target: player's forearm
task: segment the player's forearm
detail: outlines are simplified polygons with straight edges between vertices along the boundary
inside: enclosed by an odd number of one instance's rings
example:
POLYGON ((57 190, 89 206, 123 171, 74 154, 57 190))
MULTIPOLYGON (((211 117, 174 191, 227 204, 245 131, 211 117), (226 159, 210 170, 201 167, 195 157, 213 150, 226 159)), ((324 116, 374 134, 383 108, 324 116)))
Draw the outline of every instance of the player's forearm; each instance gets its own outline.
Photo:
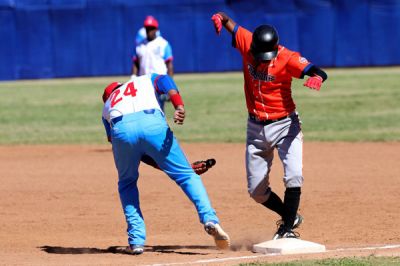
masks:
POLYGON ((324 82, 328 77, 327 74, 323 70, 318 67, 314 65, 309 69, 309 70, 305 72, 305 76, 306 75, 313 77, 311 76, 317 76, 321 77, 324 82))
POLYGON ((171 102, 176 110, 177 109, 180 107, 183 107, 184 105, 182 98, 177 90, 172 89, 168 91, 168 94, 170 98, 171 102))
POLYGON ((166 61, 167 70, 167 74, 172 77, 174 73, 174 70, 172 61, 168 61, 167 63, 166 61))
POLYGON ((174 119, 173 117, 175 123, 181 125, 183 124, 185 117, 185 113, 184 104, 182 99, 178 91, 173 89, 170 89, 168 93, 170 97, 171 102, 173 105, 175 109, 174 115, 174 119))
POLYGON ((139 63, 137 61, 133 61, 132 66, 132 75, 138 76, 136 75, 138 75, 139 63))
POLYGON ((228 15, 223 12, 218 12, 219 16, 220 14, 222 18, 221 22, 224 27, 228 32, 233 33, 234 28, 236 25, 236 24, 228 15))
POLYGON ((132 72, 131 70, 132 75, 133 75, 137 76, 138 70, 138 69, 134 63, 132 66, 132 72))

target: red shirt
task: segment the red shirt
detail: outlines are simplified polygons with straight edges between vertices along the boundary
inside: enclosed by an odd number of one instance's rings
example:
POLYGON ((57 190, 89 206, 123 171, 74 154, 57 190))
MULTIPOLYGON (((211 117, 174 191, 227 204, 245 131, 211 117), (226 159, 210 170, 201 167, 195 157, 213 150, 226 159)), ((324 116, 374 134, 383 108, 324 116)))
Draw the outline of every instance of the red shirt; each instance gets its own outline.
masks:
POLYGON ((261 63, 257 65, 250 51, 250 47, 252 40, 252 33, 244 28, 239 26, 234 36, 236 47, 241 53, 243 61, 244 87, 246 102, 249 113, 254 115, 261 120, 281 118, 288 115, 294 111, 296 107, 292 98, 291 87, 292 77, 299 78, 303 77, 303 71, 307 66, 311 65, 308 61, 299 54, 288 49, 283 46, 279 45, 277 56, 268 63, 261 63))

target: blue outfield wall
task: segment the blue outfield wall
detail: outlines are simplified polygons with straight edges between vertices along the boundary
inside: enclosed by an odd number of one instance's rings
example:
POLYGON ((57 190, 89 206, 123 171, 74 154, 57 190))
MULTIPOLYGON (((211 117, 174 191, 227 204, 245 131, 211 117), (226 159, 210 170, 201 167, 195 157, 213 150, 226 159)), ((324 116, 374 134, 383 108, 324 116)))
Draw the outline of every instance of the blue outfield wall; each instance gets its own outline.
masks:
POLYGON ((239 24, 251 30, 260 24, 270 23, 277 27, 280 37, 281 43, 290 49, 296 50, 315 64, 325 67, 400 65, 400 0, 254 0, 250 1, 240 0, 146 0, 0 0, 0 80, 86 76, 119 75, 129 75, 131 70, 131 57, 134 46, 135 34, 141 26, 146 15, 153 15, 159 20, 161 33, 173 46, 175 72, 199 72, 232 71, 241 69, 241 60, 237 51, 231 47, 231 36, 224 30, 220 36, 215 34, 210 18, 215 11, 224 11, 239 24))

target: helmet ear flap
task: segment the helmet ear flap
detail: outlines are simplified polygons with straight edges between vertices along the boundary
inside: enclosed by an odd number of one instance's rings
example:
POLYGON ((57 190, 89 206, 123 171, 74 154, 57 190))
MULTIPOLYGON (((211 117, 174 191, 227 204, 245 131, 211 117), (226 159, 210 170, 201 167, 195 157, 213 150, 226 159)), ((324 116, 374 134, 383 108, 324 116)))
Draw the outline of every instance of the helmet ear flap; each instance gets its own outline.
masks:
POLYGON ((112 92, 122 85, 123 85, 122 83, 118 82, 113 82, 109 84, 104 90, 102 97, 104 103, 105 103, 112 93, 112 92))
POLYGON ((278 49, 279 43, 279 36, 277 30, 273 26, 269 25, 260 25, 254 30, 250 50, 256 60, 261 61, 266 61, 271 60, 277 56, 278 49))

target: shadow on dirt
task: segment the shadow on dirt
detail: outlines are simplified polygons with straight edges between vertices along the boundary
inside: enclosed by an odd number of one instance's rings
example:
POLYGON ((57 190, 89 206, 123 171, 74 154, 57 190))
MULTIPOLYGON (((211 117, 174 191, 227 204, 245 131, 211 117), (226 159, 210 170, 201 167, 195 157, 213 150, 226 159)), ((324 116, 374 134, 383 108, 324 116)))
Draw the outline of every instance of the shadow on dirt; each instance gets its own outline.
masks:
MULTIPOLYGON (((42 246, 38 248, 47 253, 58 254, 103 254, 107 253, 116 254, 123 254, 132 255, 127 249, 127 247, 121 246, 112 246, 106 249, 95 248, 81 247, 71 247, 49 246, 42 246)), ((187 246, 169 245, 167 246, 145 246, 145 253, 149 252, 158 253, 169 253, 185 255, 207 255, 210 253, 206 252, 190 251, 191 250, 215 250, 215 246, 199 246, 197 245, 187 246)))

